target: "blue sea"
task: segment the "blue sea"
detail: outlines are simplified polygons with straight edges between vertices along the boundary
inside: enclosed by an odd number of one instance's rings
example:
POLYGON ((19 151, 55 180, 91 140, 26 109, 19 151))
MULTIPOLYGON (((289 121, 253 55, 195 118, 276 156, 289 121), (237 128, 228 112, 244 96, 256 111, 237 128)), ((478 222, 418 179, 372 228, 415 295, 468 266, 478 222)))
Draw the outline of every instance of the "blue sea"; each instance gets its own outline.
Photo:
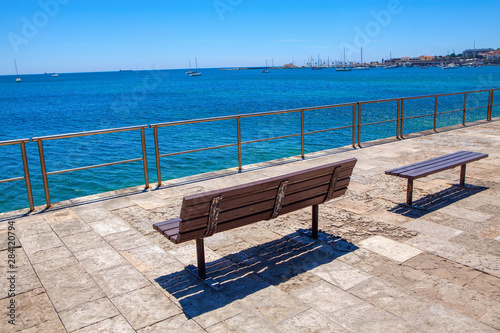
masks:
MULTIPOLYGON (((374 100, 500 88, 500 66, 447 69, 435 68, 372 69, 365 71, 337 72, 333 69, 314 71, 307 69, 272 69, 267 75, 258 70, 235 70, 201 69, 202 76, 191 77, 182 70, 161 70, 60 74, 57 78, 50 75, 21 75, 22 83, 15 83, 15 76, 0 76, 0 141, 176 121, 374 100)), ((137 158, 142 154, 140 131, 127 132, 48 141, 44 142, 45 158, 48 172, 137 158)), ((48 176, 52 202, 144 184, 143 162, 138 162, 48 176)), ((236 120, 159 128, 160 153, 164 154, 235 143, 237 139, 236 120)), ((176 156, 168 156, 161 159, 163 180, 228 168, 238 168, 237 146, 176 156)), ((242 141, 249 141, 300 133, 300 113, 241 119, 242 141)), ((243 165, 301 154, 300 136, 243 145, 243 165)), ((352 125, 352 107, 305 112, 306 132, 352 125)), ((306 136, 305 153, 352 144, 351 129, 346 129, 306 136)), ((0 183, 0 212, 28 207, 26 188, 23 181, 0 183)), ((0 147, 0 179, 6 179, 23 176, 19 145, 0 147)), ((45 204, 37 142, 29 142, 27 148, 35 205, 45 204)), ((397 102, 367 105, 362 107, 362 123, 396 119, 397 102)), ((363 127, 362 142, 395 135, 395 121, 385 124, 363 127)), ((485 118, 488 93, 481 93, 469 98, 467 106, 476 108, 467 113, 467 122, 485 118)), ((434 99, 408 101, 405 106, 405 117, 434 112, 434 99)), ((146 129, 146 137, 150 183, 156 184, 153 129, 146 129)), ((432 129, 432 116, 405 121, 405 133, 432 129)), ((458 110, 463 108, 463 95, 439 98, 439 110, 458 110)), ((461 113, 451 113, 439 116, 439 127, 461 123, 461 113)), ((500 103, 500 92, 495 95, 495 104, 500 103)), ((493 116, 500 116, 500 109, 496 106, 493 116)))

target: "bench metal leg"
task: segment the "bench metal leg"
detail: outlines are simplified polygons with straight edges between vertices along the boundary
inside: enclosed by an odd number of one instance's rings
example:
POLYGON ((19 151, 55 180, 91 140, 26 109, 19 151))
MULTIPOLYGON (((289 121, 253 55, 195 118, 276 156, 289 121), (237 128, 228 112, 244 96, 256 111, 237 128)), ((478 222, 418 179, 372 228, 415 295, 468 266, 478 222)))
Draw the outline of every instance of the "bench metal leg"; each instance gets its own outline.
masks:
POLYGON ((216 281, 212 278, 206 276, 206 268, 204 252, 204 238, 200 238, 196 240, 197 262, 198 267, 196 272, 196 268, 192 265, 187 265, 186 269, 189 273, 195 276, 200 279, 203 283, 207 285, 216 291, 220 291, 222 289, 222 285, 216 281))
POLYGON ((413 184, 413 179, 408 178, 407 192, 407 196, 406 203, 408 206, 412 206, 412 202, 413 184))
POLYGON ((313 205, 312 208, 312 222, 311 237, 314 239, 318 239, 318 230, 319 210, 319 205, 313 205))
POLYGON ((204 256, 204 242, 203 238, 199 238, 197 239, 196 240, 197 260, 198 272, 198 276, 202 279, 206 279, 205 254, 204 256))
POLYGON ((461 166, 460 177, 460 186, 465 186, 466 167, 466 164, 465 164, 461 166))

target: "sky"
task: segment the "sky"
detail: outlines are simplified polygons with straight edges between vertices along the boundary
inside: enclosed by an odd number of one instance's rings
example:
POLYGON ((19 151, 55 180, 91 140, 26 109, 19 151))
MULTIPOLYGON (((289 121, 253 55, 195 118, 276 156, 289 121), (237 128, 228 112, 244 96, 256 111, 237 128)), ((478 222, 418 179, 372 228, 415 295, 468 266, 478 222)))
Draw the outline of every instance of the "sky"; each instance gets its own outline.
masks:
POLYGON ((143 70, 189 68, 189 61, 194 68, 196 56, 199 68, 265 66, 266 60, 277 65, 294 62, 298 66, 303 65, 311 57, 341 61, 345 52, 347 61, 359 61, 362 47, 364 61, 379 61, 392 57, 457 54, 469 48, 500 48, 500 1, 496 0, 358 0, 354 1, 322 0, 307 1, 219 0, 118 0, 2 0, 0 4, 0 75, 15 75, 14 58, 21 74, 109 71, 124 69, 136 69, 143 70))

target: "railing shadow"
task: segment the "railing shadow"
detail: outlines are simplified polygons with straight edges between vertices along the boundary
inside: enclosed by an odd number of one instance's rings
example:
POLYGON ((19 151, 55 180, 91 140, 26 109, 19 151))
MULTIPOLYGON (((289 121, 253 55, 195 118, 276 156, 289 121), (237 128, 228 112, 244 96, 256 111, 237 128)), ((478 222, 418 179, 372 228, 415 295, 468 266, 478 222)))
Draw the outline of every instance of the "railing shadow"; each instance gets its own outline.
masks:
POLYGON ((158 284, 177 300, 186 315, 192 318, 214 310, 222 308, 237 300, 270 286, 276 286, 312 269, 321 265, 329 263, 339 257, 357 249, 355 245, 337 237, 320 232, 319 240, 314 240, 304 235, 302 229, 280 239, 250 248, 231 254, 207 264, 207 276, 220 283, 222 287, 221 291, 216 291, 209 287, 190 273, 186 269, 154 279, 158 284))
POLYGON ((466 185, 465 187, 459 186, 453 186, 436 193, 427 195, 420 199, 413 202, 413 207, 405 205, 399 205, 390 209, 389 211, 401 215, 414 218, 419 218, 425 215, 450 205, 487 189, 487 187, 466 185))

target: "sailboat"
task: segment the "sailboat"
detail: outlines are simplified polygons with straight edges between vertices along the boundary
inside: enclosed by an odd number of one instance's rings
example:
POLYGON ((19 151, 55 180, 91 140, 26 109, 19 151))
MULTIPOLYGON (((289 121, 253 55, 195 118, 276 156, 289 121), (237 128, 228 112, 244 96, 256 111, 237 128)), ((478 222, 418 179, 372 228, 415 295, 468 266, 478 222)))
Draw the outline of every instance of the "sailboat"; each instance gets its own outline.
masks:
POLYGON ((339 68, 336 68, 336 71, 351 71, 351 68, 346 68, 345 63, 345 47, 344 50, 344 56, 343 67, 339 68))
POLYGON ((383 67, 386 69, 394 69, 399 67, 396 65, 392 65, 392 53, 390 53, 390 65, 388 66, 383 67))
POLYGON ((266 68, 261 72, 264 73, 270 73, 269 68, 268 70, 268 66, 267 59, 266 60, 266 68))
POLYGON ((321 60, 319 54, 318 55, 318 59, 315 67, 313 64, 314 60, 311 56, 311 69, 314 70, 320 70, 324 68, 321 65, 321 60))
POLYGON ((16 72, 16 77, 17 75, 16 80, 16 82, 21 82, 21 78, 19 76, 17 66, 16 60, 14 59, 15 66, 16 72))
POLYGON ((189 74, 187 75, 194 73, 194 72, 191 67, 191 62, 189 59, 189 70, 185 72, 187 73, 185 74, 189 74))
POLYGON ((201 72, 198 72, 197 69, 197 58, 195 58, 195 62, 196 70, 188 75, 192 76, 201 76, 201 72))
POLYGON ((371 69, 367 66, 364 66, 363 59, 363 51, 361 46, 361 62, 359 67, 352 68, 355 70, 368 70, 371 69))

